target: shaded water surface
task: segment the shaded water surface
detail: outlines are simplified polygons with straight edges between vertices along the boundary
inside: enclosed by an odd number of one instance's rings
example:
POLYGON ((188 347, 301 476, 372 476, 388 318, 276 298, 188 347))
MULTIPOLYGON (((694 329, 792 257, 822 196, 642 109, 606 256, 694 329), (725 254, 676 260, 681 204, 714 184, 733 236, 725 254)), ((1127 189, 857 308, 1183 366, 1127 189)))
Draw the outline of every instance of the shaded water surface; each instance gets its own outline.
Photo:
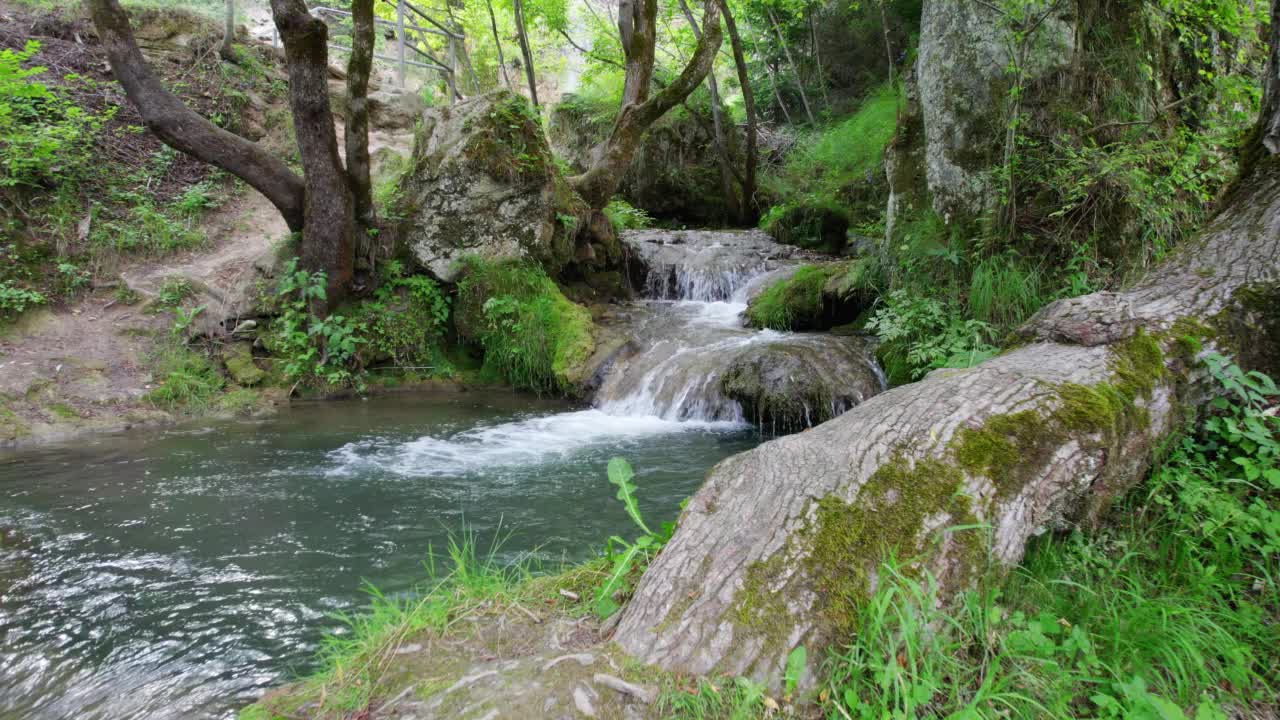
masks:
POLYGON ((636 468, 646 518, 669 520, 715 462, 756 443, 756 434, 732 423, 673 422, 652 417, 610 415, 504 393, 467 393, 297 405, 274 420, 103 438, 29 451, 0 451, 0 718, 225 718, 270 686, 308 670, 320 634, 339 625, 330 614, 356 609, 366 602, 359 587, 365 577, 387 592, 407 591, 423 579, 428 545, 440 548, 451 531, 470 525, 485 543, 503 528, 511 530, 502 550, 506 560, 530 553, 551 561, 586 559, 610 533, 631 533, 603 472, 610 456, 625 455, 636 468))

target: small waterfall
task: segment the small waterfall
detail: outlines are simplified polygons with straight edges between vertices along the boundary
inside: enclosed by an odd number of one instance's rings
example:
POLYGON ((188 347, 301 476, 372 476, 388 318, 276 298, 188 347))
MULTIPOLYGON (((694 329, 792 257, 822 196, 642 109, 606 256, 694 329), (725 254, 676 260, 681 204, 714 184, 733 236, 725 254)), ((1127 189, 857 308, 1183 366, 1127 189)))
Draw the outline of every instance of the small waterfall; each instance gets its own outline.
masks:
POLYGON ((658 417, 670 421, 760 421, 758 406, 749 418, 741 402, 725 390, 726 373, 754 372, 798 406, 798 423, 810 426, 844 411, 885 387, 883 376, 875 362, 867 339, 845 336, 760 331, 745 327, 742 315, 751 296, 792 271, 807 257, 798 249, 777 244, 762 232, 658 231, 625 232, 623 240, 631 257, 644 267, 644 300, 634 303, 621 331, 631 339, 628 349, 615 359, 595 396, 595 407, 610 415, 658 417), (774 364, 786 366, 787 374, 770 373, 774 364))

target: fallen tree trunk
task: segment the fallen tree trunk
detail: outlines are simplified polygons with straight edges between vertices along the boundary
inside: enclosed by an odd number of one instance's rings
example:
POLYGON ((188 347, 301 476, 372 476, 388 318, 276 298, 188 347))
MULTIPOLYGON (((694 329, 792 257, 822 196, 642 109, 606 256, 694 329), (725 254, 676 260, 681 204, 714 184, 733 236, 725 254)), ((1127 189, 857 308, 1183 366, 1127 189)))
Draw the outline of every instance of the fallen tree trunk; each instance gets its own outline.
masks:
POLYGON ((1201 342, 1255 366, 1280 363, 1280 160, 1257 148, 1249 173, 1200 235, 1128 292, 1096 294, 1052 304, 1022 329, 1029 343, 971 369, 935 371, 921 382, 891 390, 806 433, 775 440, 718 464, 682 514, 677 533, 644 575, 618 626, 615 641, 640 659, 678 672, 744 674, 777 687, 789 652, 801 644, 814 651, 849 637, 857 605, 875 586, 878 566, 891 553, 935 574, 945 593, 964 587, 991 564, 1005 567, 1021 561, 1028 539, 1047 530, 1088 520, 1143 476, 1157 447, 1178 428, 1197 400, 1193 357, 1201 342))

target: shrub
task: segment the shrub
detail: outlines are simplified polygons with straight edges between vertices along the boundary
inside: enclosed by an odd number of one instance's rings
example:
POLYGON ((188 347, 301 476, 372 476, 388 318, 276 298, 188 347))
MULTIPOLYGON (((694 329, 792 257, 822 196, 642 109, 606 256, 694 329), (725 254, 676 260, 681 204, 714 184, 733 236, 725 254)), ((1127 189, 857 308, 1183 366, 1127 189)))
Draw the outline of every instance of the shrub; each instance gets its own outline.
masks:
POLYGON ((654 220, 647 212, 631 205, 625 200, 621 198, 615 198, 609 202, 604 211, 606 215, 617 232, 633 229, 645 229, 653 226, 654 220))
POLYGON ((936 299, 912 294, 905 290, 895 290, 887 296, 868 323, 868 329, 878 334, 882 342, 879 353, 890 382, 898 383, 918 379, 931 370, 946 367, 971 367, 993 356, 997 349, 990 344, 994 328, 982 321, 964 318, 953 308, 936 299))
MULTIPOLYGON (((48 71, 45 67, 27 65, 40 49, 39 41, 28 40, 23 50, 0 49, 0 186, 28 185, 33 186, 51 185, 66 180, 76 181, 86 172, 92 159, 90 148, 106 117, 97 115, 75 104, 57 87, 52 88, 34 79, 48 71)), ((72 82, 82 81, 77 75, 65 78, 72 82)))
MULTIPOLYGON (((398 365, 424 369, 429 366, 439 374, 448 374, 451 370, 443 355, 443 344, 450 313, 449 300, 434 280, 425 276, 403 276, 402 266, 395 260, 384 266, 386 278, 371 300, 362 303, 354 314, 357 323, 366 326, 367 348, 363 354, 388 356, 398 365)), ((368 365, 375 359, 368 356, 363 364, 368 365)))

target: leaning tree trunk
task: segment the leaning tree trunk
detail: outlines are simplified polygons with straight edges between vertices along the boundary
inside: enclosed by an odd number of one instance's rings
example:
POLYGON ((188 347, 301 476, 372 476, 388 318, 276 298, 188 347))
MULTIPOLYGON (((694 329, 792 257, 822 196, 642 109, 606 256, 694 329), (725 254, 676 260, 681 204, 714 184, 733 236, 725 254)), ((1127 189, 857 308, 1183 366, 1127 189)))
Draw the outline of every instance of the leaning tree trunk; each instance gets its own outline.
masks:
POLYGON ((526 77, 529 89, 531 103, 535 108, 539 107, 539 103, 536 88, 536 79, 533 58, 526 30, 523 4, 522 0, 514 0, 513 7, 518 39, 525 65, 526 77))
POLYGON ((891 553, 932 571, 948 594, 973 581, 989 562, 1001 568, 1019 562, 1030 537, 1070 522, 1090 519, 1143 476, 1158 444, 1176 430, 1202 394, 1195 385, 1193 336, 1218 351, 1233 352, 1241 363, 1275 371, 1280 361, 1280 161, 1264 143, 1266 128, 1276 127, 1275 89, 1270 87, 1266 115, 1254 140, 1256 161, 1199 237, 1125 293, 1105 292, 1053 303, 1022 328, 1028 344, 970 369, 934 371, 923 381, 885 392, 811 431, 773 441, 718 464, 685 509, 674 537, 646 572, 621 618, 615 640, 637 658, 678 672, 745 674, 777 686, 790 650, 804 644, 811 653, 850 636, 855 607, 874 588, 878 566, 891 553))
POLYGON ((504 55, 501 44, 500 36, 496 24, 496 19, 493 12, 491 0, 486 0, 486 6, 491 23, 491 29, 494 40, 502 82, 504 87, 511 89, 512 85, 508 75, 504 55))
POLYGON ((731 43, 737 74, 743 97, 747 123, 746 134, 745 167, 742 184, 742 196, 741 207, 748 222, 754 222, 758 215, 758 205, 755 196, 757 154, 757 114, 753 89, 751 85, 742 42, 735 21, 726 0, 719 0, 720 6, 731 43))
POLYGON ((299 255, 302 268, 327 273, 328 303, 335 303, 350 285, 353 269, 354 210, 349 182, 340 157, 328 95, 327 28, 323 21, 309 13, 304 0, 271 0, 273 17, 284 45, 289 73, 290 101, 305 180, 305 222, 299 255))
POLYGON ((646 130, 669 110, 685 100, 710 72, 722 39, 718 0, 705 0, 702 33, 691 57, 678 78, 652 97, 649 93, 654 73, 657 8, 657 0, 622 0, 618 7, 618 25, 625 57, 625 74, 622 106, 609 137, 590 168, 584 173, 570 179, 570 183, 592 210, 599 211, 608 204, 631 163, 646 130))
POLYGON ((196 159, 219 167, 241 179, 264 195, 280 212, 292 232, 300 232, 304 225, 304 183, 284 162, 253 142, 218 127, 191 109, 166 89, 145 61, 134 39, 127 15, 116 0, 89 0, 89 6, 95 28, 114 74, 149 129, 165 144, 196 159))
POLYGON ((798 90, 806 116, 810 124, 815 124, 815 120, 810 107, 804 87, 804 83, 797 65, 794 60, 776 17, 772 9, 766 6, 767 13, 780 44, 784 52, 784 56, 791 69, 796 81, 798 90))

